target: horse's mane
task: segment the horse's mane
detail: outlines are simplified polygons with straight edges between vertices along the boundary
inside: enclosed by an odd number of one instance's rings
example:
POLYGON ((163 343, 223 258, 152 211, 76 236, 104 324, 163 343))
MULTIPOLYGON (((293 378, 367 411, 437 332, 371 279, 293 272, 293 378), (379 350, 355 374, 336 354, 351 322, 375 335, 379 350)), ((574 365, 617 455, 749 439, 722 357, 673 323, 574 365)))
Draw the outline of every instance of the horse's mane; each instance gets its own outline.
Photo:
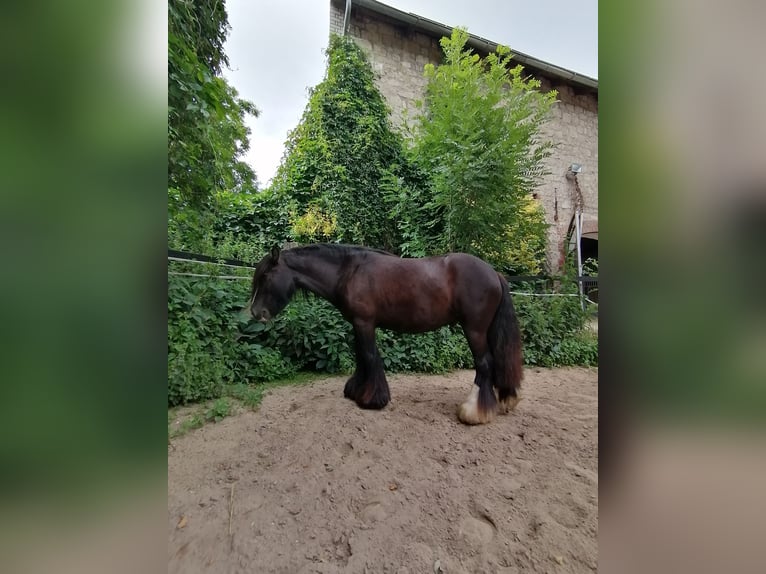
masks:
MULTIPOLYGON (((291 247, 283 249, 282 256, 288 261, 295 257, 309 257, 335 264, 343 264, 347 258, 355 255, 360 256, 373 253, 396 257, 387 251, 355 245, 338 244, 332 243, 319 243, 300 246, 291 247)), ((310 298, 315 295, 303 288, 298 287, 295 295, 302 299, 310 298)))
POLYGON ((334 262, 352 255, 362 255, 370 253, 374 253, 393 256, 390 252, 378 249, 352 245, 328 243, 318 243, 297 247, 284 251, 285 254, 304 255, 323 259, 334 262))

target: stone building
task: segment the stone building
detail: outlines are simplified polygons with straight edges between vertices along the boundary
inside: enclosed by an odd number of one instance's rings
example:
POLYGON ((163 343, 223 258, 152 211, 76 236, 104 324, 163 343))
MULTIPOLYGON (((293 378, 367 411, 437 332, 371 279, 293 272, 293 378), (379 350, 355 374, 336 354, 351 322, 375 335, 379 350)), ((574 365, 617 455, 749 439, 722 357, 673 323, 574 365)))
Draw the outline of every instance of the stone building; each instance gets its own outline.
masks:
MULTIPOLYGON (((514 60, 523 65, 526 73, 540 79, 543 90, 557 89, 558 99, 542 135, 556 144, 553 154, 547 161, 549 173, 534 194, 543 206, 549 224, 548 259, 552 271, 559 270, 566 251, 575 247, 571 239, 576 202, 581 201, 584 221, 582 248, 584 257, 590 256, 597 259, 598 231, 598 81, 513 50, 514 60), (580 172, 575 176, 569 171, 573 164, 580 165, 580 172)), ((439 64, 443 59, 439 39, 452 33, 451 27, 411 13, 407 13, 373 0, 330 0, 330 33, 350 35, 366 52, 377 76, 377 84, 391 109, 393 124, 401 124, 405 110, 413 108, 414 101, 421 98, 426 84, 423 72, 426 63, 439 64)), ((482 56, 496 49, 497 43, 471 34, 468 45, 482 56)))

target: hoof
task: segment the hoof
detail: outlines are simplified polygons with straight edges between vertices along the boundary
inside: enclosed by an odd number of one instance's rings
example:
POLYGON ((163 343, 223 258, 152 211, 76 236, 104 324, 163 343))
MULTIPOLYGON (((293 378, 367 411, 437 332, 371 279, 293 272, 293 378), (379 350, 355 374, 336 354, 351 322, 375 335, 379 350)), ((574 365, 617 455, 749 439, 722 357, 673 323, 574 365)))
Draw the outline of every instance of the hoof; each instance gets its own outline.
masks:
POLYGON ((388 396, 378 397, 377 396, 366 402, 362 401, 361 399, 356 401, 358 406, 363 409, 375 410, 379 410, 384 408, 388 404, 390 400, 388 396))
POLYGON ((479 408, 478 400, 479 392, 479 388, 475 385, 469 396, 464 403, 461 404, 458 409, 458 419, 465 424, 472 425, 491 423, 494 419, 496 414, 496 408, 484 409, 479 408))
POLYGON ((387 383, 384 381, 375 385, 368 382, 366 386, 361 388, 355 400, 360 408, 367 409, 378 410, 384 408, 390 401, 390 392, 387 383))
POLYGON ((500 414, 506 414, 515 409, 522 397, 518 393, 518 389, 516 396, 510 396, 506 398, 499 401, 499 410, 500 414))
POLYGON ((357 400, 356 383, 353 379, 349 379, 346 383, 343 391, 344 397, 355 401, 357 400))

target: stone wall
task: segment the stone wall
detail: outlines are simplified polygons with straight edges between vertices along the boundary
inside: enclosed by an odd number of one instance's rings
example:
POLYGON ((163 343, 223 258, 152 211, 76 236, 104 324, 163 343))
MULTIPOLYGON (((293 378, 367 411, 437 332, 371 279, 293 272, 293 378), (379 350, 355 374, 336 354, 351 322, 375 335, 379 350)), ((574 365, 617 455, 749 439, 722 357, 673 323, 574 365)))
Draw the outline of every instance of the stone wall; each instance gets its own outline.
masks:
MULTIPOLYGON (((412 109, 414 100, 422 98, 426 82, 422 71, 427 63, 439 63, 443 57, 437 39, 416 31, 409 30, 404 26, 391 21, 385 22, 383 17, 354 6, 351 12, 350 34, 363 49, 369 58, 378 80, 377 85, 391 109, 392 122, 399 126, 404 118, 405 110, 412 109)), ((342 33, 344 10, 331 2, 331 32, 342 33), (333 26, 335 19, 339 17, 339 25, 333 26)))
MULTIPOLYGON (((550 120, 544 128, 543 136, 557 144, 553 154, 546 162, 549 172, 536 191, 536 196, 543 206, 549 224, 548 261, 552 271, 559 271, 567 241, 567 233, 574 214, 574 183, 565 176, 571 163, 583 165, 578 180, 583 197, 585 217, 591 221, 591 226, 597 226, 598 214, 598 104, 596 95, 580 88, 558 81, 541 78, 544 90, 557 89, 559 101, 554 105, 550 120)), ((442 53, 437 39, 379 14, 354 6, 351 11, 350 34, 367 54, 377 76, 377 84, 391 109, 392 122, 400 126, 409 109, 414 113, 414 101, 421 98, 426 84, 423 69, 426 63, 440 64, 442 53)), ((330 2, 330 32, 343 33, 344 8, 330 2)))
POLYGON ((584 204, 584 219, 589 220, 591 226, 597 229, 598 215, 598 104, 595 95, 578 94, 572 86, 545 81, 542 89, 556 89, 558 93, 557 102, 553 107, 550 119, 543 129, 543 137, 556 143, 556 148, 546 162, 549 173, 543 180, 537 190, 537 198, 542 204, 549 224, 548 259, 552 270, 559 270, 567 241, 567 233, 574 216, 575 204, 575 184, 565 176, 571 164, 578 163, 582 165, 582 170, 577 177, 584 204))
POLYGON ((343 35, 343 26, 345 9, 342 7, 336 6, 331 0, 330 5, 330 32, 339 35, 343 35))

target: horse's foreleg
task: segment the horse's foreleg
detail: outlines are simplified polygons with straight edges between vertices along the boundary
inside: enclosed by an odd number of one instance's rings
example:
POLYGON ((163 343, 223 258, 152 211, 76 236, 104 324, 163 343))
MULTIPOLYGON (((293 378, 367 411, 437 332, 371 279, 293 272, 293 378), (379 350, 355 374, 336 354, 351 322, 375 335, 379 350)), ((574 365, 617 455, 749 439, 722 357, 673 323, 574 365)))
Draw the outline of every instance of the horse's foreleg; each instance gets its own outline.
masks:
POLYGON ((374 327, 359 323, 354 323, 354 330, 357 353, 357 370, 347 384, 347 388, 356 375, 357 379, 354 388, 357 394, 354 398, 360 407, 368 409, 382 409, 390 402, 390 393, 384 370, 383 362, 376 347, 374 327))
POLYGON ((345 384, 344 391, 344 396, 352 400, 357 401, 361 394, 364 388, 366 368, 365 367, 364 346, 362 338, 357 333, 355 328, 354 337, 355 353, 356 367, 354 372, 345 384))
POLYGON ((492 357, 488 347, 486 333, 467 329, 464 326, 464 332, 468 341, 474 360, 476 375, 473 388, 466 401, 458 407, 458 418, 465 424, 483 424, 491 422, 497 413, 497 401, 493 389, 492 374, 493 370, 492 357))

